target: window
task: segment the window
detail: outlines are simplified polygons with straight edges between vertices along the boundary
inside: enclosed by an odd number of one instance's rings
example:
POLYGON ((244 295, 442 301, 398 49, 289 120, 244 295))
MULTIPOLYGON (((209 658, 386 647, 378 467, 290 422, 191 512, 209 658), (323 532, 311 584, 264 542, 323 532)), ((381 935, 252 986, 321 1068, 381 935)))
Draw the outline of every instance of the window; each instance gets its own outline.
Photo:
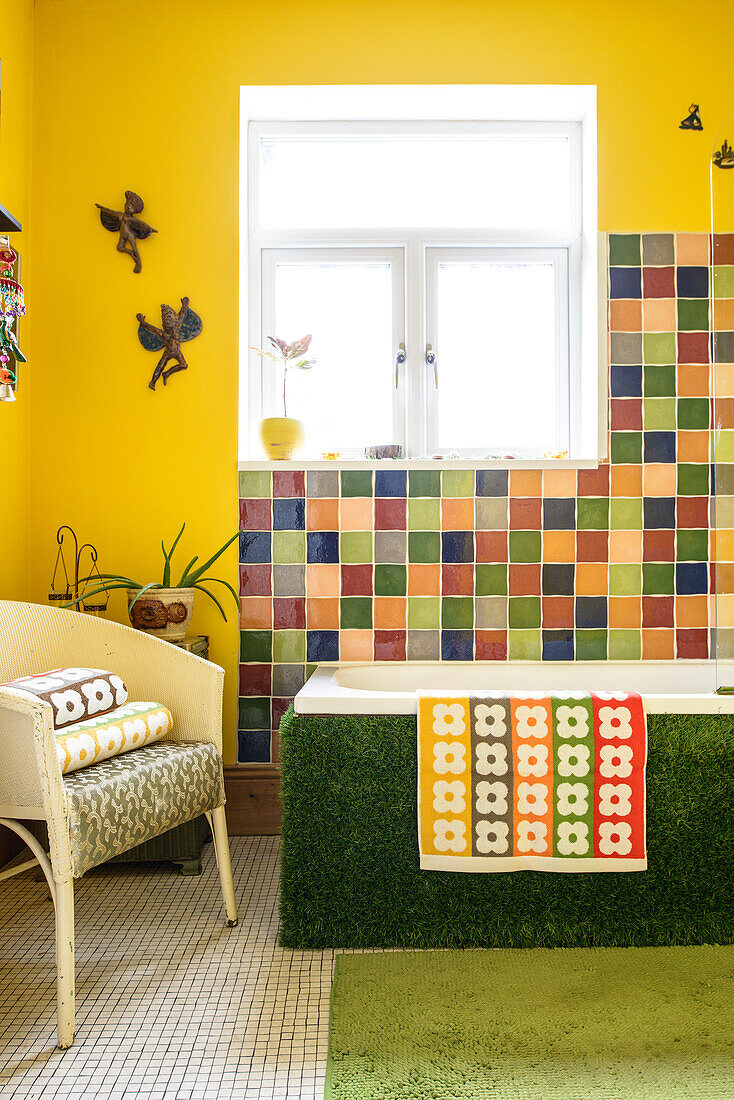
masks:
POLYGON ((243 268, 247 374, 243 381, 243 436, 257 439, 257 424, 263 416, 283 415, 282 382, 271 362, 248 352, 274 334, 289 341, 311 332, 315 370, 289 374, 289 412, 306 423, 308 458, 332 451, 356 459, 374 444, 399 443, 406 457, 535 458, 548 454, 593 461, 599 457, 598 322, 595 217, 595 106, 593 89, 528 87, 393 88, 243 89, 244 186, 243 211, 248 229, 243 268))

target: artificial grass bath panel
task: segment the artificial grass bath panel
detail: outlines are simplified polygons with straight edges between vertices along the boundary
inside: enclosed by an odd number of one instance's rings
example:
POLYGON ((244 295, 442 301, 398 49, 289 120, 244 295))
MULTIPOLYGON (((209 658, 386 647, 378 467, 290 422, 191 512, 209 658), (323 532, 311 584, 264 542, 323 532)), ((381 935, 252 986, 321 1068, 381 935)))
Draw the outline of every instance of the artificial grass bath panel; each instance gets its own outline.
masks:
POLYGON ((421 871, 418 864, 416 800, 416 720, 414 716, 297 716, 290 709, 281 723, 282 799, 281 943, 292 948, 355 947, 564 947, 734 943, 734 719, 728 716, 659 715, 648 718, 647 822, 648 866, 647 872, 578 874, 518 872, 480 875, 421 871))

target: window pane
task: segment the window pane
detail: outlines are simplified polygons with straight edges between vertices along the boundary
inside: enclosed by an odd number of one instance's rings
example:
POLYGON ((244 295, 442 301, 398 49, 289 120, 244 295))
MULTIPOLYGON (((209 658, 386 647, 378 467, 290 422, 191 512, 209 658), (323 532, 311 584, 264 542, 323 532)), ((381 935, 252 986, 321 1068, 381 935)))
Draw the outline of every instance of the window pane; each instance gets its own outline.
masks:
POLYGON ((572 227, 570 143, 565 135, 445 136, 262 138, 258 222, 261 228, 413 227, 500 228, 568 228, 572 227))
MULTIPOLYGON (((365 262, 315 263, 277 262, 275 270, 275 335, 290 341, 310 332, 314 335, 309 355, 317 359, 316 366, 307 371, 290 370, 288 381, 288 414, 304 421, 309 452, 361 450, 367 445, 394 442, 392 396, 393 367, 392 268, 388 262, 365 262)), ((277 378, 275 415, 281 415, 282 372, 277 378)))
POLYGON ((536 454, 561 448, 557 424, 555 300, 554 269, 552 263, 440 262, 437 266, 437 343, 439 370, 437 443, 442 452, 471 448, 479 454, 509 454, 524 448, 536 454))

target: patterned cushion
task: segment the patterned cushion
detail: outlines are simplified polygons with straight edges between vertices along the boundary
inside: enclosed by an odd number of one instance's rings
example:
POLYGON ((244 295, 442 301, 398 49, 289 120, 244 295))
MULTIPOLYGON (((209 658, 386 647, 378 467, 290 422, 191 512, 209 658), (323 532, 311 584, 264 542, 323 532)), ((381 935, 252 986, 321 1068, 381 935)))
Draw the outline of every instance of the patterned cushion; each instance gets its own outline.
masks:
POLYGON ((73 875, 77 879, 90 869, 162 833, 223 804, 225 799, 221 756, 212 744, 162 741, 80 770, 64 777, 70 830, 73 875))
POLYGON ((56 734, 56 749, 62 772, 66 774, 121 754, 161 740, 172 729, 173 723, 171 712, 165 707, 155 702, 133 702, 103 715, 64 728, 56 734))
POLYGON ((98 716, 124 704, 128 699, 127 689, 120 677, 102 669, 78 668, 64 668, 15 679, 1 686, 8 686, 51 704, 54 715, 54 727, 58 729, 94 716, 98 716))

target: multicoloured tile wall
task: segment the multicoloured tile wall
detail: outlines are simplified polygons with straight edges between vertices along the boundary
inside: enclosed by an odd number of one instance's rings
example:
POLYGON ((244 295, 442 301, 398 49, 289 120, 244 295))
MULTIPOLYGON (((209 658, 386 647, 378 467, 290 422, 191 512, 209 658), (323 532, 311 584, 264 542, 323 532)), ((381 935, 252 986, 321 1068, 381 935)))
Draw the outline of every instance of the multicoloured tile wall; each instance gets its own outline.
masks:
MULTIPOLYGON (((379 470, 243 471, 239 476, 241 534, 241 632, 238 760, 277 760, 279 720, 315 663, 337 661, 657 660, 705 658, 712 654, 713 598, 710 516, 712 423, 721 427, 716 460, 734 464, 734 234, 715 238, 714 268, 717 330, 717 378, 715 411, 710 364, 709 239, 706 234, 613 234, 609 239, 610 460, 591 470, 442 470, 379 470)), ((734 593, 734 466, 722 465, 719 478, 719 562, 718 589, 734 593)), ((719 636, 734 638, 734 609, 719 601, 719 636)))

